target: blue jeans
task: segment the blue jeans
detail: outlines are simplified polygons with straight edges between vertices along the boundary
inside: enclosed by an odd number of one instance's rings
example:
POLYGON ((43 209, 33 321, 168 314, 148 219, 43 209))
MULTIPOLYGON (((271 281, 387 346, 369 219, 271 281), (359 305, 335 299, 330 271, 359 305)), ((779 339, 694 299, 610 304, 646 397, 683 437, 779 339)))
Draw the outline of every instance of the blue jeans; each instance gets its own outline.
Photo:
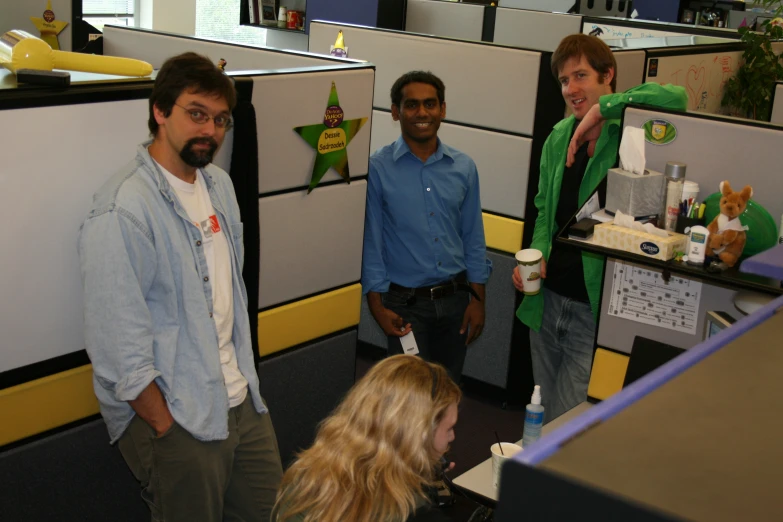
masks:
MULTIPOLYGON (((421 357, 429 361, 442 364, 456 383, 460 382, 467 349, 465 342, 468 335, 459 333, 466 308, 470 298, 468 292, 457 292, 449 296, 435 300, 417 298, 413 304, 407 305, 408 295, 391 291, 381 295, 384 306, 402 317, 404 324, 410 323, 421 357)), ((404 354, 399 337, 388 336, 388 355, 404 354)))
POLYGON ((532 365, 535 384, 541 385, 542 404, 545 408, 545 422, 551 421, 586 400, 594 349, 595 321, 590 304, 563 297, 552 291, 545 291, 543 320, 540 332, 530 331, 532 365))

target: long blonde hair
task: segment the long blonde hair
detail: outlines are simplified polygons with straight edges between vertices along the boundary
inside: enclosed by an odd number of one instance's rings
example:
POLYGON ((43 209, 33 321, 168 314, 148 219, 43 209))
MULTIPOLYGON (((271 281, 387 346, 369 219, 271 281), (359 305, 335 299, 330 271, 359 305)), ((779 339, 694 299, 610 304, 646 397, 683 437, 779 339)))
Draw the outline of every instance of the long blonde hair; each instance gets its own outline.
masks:
POLYGON ((434 466, 440 457, 433 448, 434 431, 450 406, 459 402, 462 393, 441 365, 429 363, 418 357, 407 355, 396 355, 379 362, 352 388, 333 414, 320 424, 313 446, 301 453, 284 475, 272 522, 283 522, 303 515, 305 522, 371 522, 405 520, 425 496, 422 486, 432 483, 434 466))

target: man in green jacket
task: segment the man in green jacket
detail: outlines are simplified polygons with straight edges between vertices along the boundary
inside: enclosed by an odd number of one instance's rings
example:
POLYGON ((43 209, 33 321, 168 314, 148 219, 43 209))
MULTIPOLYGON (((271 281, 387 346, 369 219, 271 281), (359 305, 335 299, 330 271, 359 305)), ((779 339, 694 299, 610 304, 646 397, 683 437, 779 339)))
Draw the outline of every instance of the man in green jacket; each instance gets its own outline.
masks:
MULTIPOLYGON (((647 83, 616 95, 616 60, 607 45, 596 37, 579 34, 566 37, 554 52, 551 65, 553 74, 559 81, 565 102, 573 114, 556 125, 544 145, 540 166, 539 189, 534 201, 538 213, 530 247, 543 252, 541 276, 545 280, 540 294, 525 297, 517 311, 517 317, 530 328, 531 353, 535 383, 541 385, 546 418, 552 420, 585 400, 592 364, 596 319, 598 315, 604 257, 554 242, 553 237, 599 187, 607 172, 616 162, 621 130, 619 118, 626 103, 636 103, 685 110, 688 97, 683 87, 647 83)), ((523 283, 517 267, 512 275, 516 289, 523 292, 523 283)), ((605 194, 605 182, 599 192, 605 194)))

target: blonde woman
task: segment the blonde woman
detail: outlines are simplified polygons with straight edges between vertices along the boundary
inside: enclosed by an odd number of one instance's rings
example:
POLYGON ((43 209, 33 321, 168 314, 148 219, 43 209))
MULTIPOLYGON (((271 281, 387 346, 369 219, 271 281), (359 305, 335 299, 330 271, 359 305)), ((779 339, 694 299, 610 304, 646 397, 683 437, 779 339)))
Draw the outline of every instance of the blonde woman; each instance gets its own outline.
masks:
POLYGON ((427 490, 432 487, 439 461, 453 440, 461 392, 442 366, 408 355, 396 355, 377 363, 351 390, 332 415, 321 423, 314 444, 302 453, 284 475, 272 522, 405 522, 446 519, 429 500, 427 490))

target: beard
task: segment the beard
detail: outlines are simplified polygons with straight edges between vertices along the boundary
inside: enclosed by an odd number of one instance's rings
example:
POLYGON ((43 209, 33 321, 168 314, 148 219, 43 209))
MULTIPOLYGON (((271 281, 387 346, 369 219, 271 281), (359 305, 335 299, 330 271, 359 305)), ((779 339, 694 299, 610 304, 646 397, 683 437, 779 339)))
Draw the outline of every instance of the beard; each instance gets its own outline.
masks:
POLYGON ((180 152, 180 158, 189 166, 196 168, 201 168, 211 163, 218 146, 216 139, 209 137, 204 138, 193 138, 188 140, 180 152), (204 144, 209 145, 209 149, 194 149, 195 144, 204 144))

